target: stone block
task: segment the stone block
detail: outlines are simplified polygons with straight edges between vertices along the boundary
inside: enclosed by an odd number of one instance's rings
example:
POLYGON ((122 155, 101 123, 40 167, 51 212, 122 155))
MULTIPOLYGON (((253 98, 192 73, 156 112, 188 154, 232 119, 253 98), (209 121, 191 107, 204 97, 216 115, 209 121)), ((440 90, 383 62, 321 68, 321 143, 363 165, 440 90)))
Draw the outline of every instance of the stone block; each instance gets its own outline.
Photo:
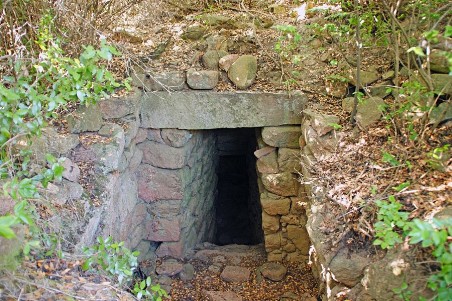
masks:
POLYGON ((432 74, 431 77, 432 82, 433 86, 435 92, 439 94, 440 93, 450 95, 452 95, 452 76, 448 74, 432 74))
POLYGON ((241 282, 248 281, 250 277, 252 271, 248 268, 239 266, 226 266, 220 275, 220 276, 224 281, 229 282, 241 282))
POLYGON ((267 259, 269 262, 273 262, 277 261, 279 262, 283 261, 286 255, 287 254, 283 251, 279 250, 275 250, 270 252, 267 254, 267 259))
POLYGON ((71 133, 92 132, 97 131, 101 128, 103 120, 101 114, 99 114, 99 110, 97 105, 92 105, 88 106, 82 105, 76 111, 69 115, 67 117, 68 128, 71 133))
POLYGON ((371 97, 366 99, 361 103, 358 104, 356 117, 355 118, 358 125, 361 129, 365 129, 375 123, 381 118, 382 114, 382 108, 385 104, 384 100, 379 97, 371 97))
POLYGON ((148 133, 146 129, 140 128, 139 128, 135 137, 133 140, 134 143, 137 144, 144 142, 146 140, 148 133))
POLYGON ((218 70, 219 66, 219 61, 220 59, 229 54, 225 51, 221 50, 209 50, 205 52, 205 53, 202 57, 202 62, 204 67, 210 70, 218 70))
POLYGON ((234 61, 228 70, 228 77, 235 85, 239 89, 245 89, 249 87, 253 84, 256 77, 257 69, 257 60, 255 56, 249 55, 242 55, 234 61))
POLYGON ((161 136, 163 140, 166 144, 177 148, 182 147, 192 138, 193 134, 190 132, 186 130, 172 129, 162 129, 161 132, 161 136))
POLYGON ((309 199, 305 196, 301 195, 303 196, 297 197, 291 197, 291 213, 296 215, 305 214, 305 209, 308 204, 309 199))
POLYGON ((39 163, 46 163, 45 160, 46 154, 49 153, 57 157, 64 155, 69 155, 69 152, 77 146, 80 142, 78 134, 61 134, 56 131, 53 127, 47 127, 42 130, 42 135, 38 137, 33 137, 30 149, 34 159, 39 163))
POLYGON ((125 144, 125 140, 124 131, 121 126, 114 124, 105 124, 99 131, 100 135, 105 136, 112 139, 105 139, 97 143, 92 144, 89 147, 95 155, 97 165, 98 165, 102 173, 106 174, 118 169, 121 161, 121 157, 123 153, 125 144))
POLYGON ((274 147, 289 148, 299 148, 299 138, 301 134, 301 128, 298 126, 279 126, 277 127, 264 127, 262 131, 262 137, 264 142, 269 145, 274 147))
POLYGON ((186 165, 188 148, 176 148, 169 146, 165 144, 161 144, 153 141, 147 141, 139 144, 138 148, 143 151, 143 155, 142 162, 149 164, 156 167, 168 169, 179 169, 186 165))
POLYGON ((125 146, 126 148, 129 147, 132 142, 138 133, 139 125, 139 121, 138 121, 133 118, 127 118, 128 117, 125 118, 120 121, 124 123, 125 146))
POLYGON ((148 164, 141 164, 137 170, 138 182, 138 196, 146 202, 161 200, 181 200, 183 197, 183 192, 182 173, 178 170, 168 170, 154 167, 148 164))
MULTIPOLYGON (((0 216, 9 214, 13 213, 13 210, 16 203, 9 195, 4 195, 6 194, 2 193, 0 195, 0 216)), ((3 187, 4 182, 0 182, 0 185, 3 187)))
POLYGON ((138 168, 142 161, 143 153, 139 148, 134 148, 134 151, 132 156, 130 159, 128 168, 132 171, 134 171, 138 168))
POLYGON ((192 280, 195 276, 195 270, 193 265, 189 263, 187 263, 183 265, 182 270, 179 274, 179 278, 183 281, 188 281, 192 280))
POLYGON ((267 214, 272 215, 284 215, 289 213, 290 209, 291 202, 289 198, 276 199, 272 199, 266 198, 265 199, 261 199, 261 204, 263 209, 267 214))
POLYGON ((277 232, 277 233, 270 234, 266 234, 264 237, 265 247, 266 251, 269 252, 280 248, 281 246, 281 232, 277 232))
POLYGON ((289 214, 290 215, 285 215, 281 217, 281 223, 284 223, 292 225, 301 225, 301 222, 302 220, 299 215, 289 214))
POLYGON ((127 116, 125 115, 136 114, 139 107, 139 101, 141 97, 141 91, 135 89, 132 93, 122 97, 112 97, 108 99, 99 102, 99 109, 104 119, 117 119, 127 116))
POLYGON ((278 173, 279 171, 278 166, 276 149, 273 149, 273 151, 267 154, 262 156, 256 161, 256 165, 259 172, 265 174, 271 174, 278 173))
POLYGON ((279 170, 282 172, 301 173, 301 155, 300 150, 296 149, 284 148, 280 148, 278 151, 278 162, 279 170))
MULTIPOLYGON (((276 126, 288 124, 301 124, 301 118, 300 114, 307 102, 307 97, 303 94, 296 94, 290 98, 284 93, 227 92, 223 93, 204 91, 191 91, 189 92, 158 92, 145 94, 142 99, 141 126, 145 128, 167 128, 190 129, 208 129, 276 126)), ((298 147, 297 141, 293 147, 298 147)))
POLYGON ((431 61, 431 65, 430 67, 432 71, 440 73, 445 73, 445 74, 449 73, 449 62, 447 56, 448 52, 436 49, 432 49, 430 57, 431 61))
MULTIPOLYGON (((367 86, 374 82, 376 82, 379 78, 379 74, 376 72, 370 71, 360 70, 360 88, 366 87, 367 86)), ((356 86, 357 84, 357 74, 356 70, 350 70, 348 75, 349 81, 352 85, 356 86)))
POLYGON ((238 59, 240 55, 238 54, 228 54, 219 59, 219 67, 223 70, 227 72, 233 63, 238 59))
POLYGON ((342 98, 346 96, 348 92, 348 88, 349 88, 348 82, 344 82, 335 80, 325 80, 325 88, 327 95, 332 96, 338 98, 342 98))
MULTIPOLYGON (((127 205, 132 203, 134 198, 129 196, 130 197, 123 196, 114 207, 117 210, 110 210, 113 211, 108 217, 108 222, 111 226, 111 232, 113 237, 118 241, 127 241, 127 247, 132 248, 140 243, 147 235, 146 222, 150 218, 145 205, 140 203, 135 206, 130 206, 130 212, 126 215, 127 209, 124 209, 127 205)), ((130 187, 130 186, 124 183, 124 187, 130 187)))
POLYGON ((22 253, 23 247, 25 243, 25 233, 27 232, 25 226, 21 225, 16 225, 13 229, 16 235, 16 237, 9 239, 3 238, 5 237, 0 236, 0 266, 4 269, 12 269, 16 268, 19 264, 18 256, 22 253))
POLYGON ((329 266, 332 273, 334 274, 337 281, 349 287, 355 286, 361 279, 363 275, 364 269, 371 263, 371 259, 366 252, 354 253, 350 254, 348 250, 342 248, 331 261, 329 266))
POLYGON ((390 94, 391 94, 393 84, 392 83, 391 81, 388 81, 375 85, 369 87, 369 94, 372 96, 377 97, 384 98, 390 94), (392 88, 391 89, 387 89, 390 88, 392 88))
POLYGON ((167 257, 165 256, 176 258, 182 258, 184 253, 184 247, 182 241, 177 241, 179 242, 162 242, 156 251, 156 255, 159 257, 167 257))
POLYGON ((195 41, 200 39, 204 36, 206 32, 206 28, 200 25, 192 25, 184 29, 184 31, 181 36, 182 39, 186 40, 188 40, 186 39, 195 41))
POLYGON ((149 221, 148 221, 146 226, 147 234, 146 239, 153 241, 170 242, 174 242, 179 241, 180 237, 180 221, 179 217, 167 218, 160 218, 154 217, 149 221))
POLYGON ((322 136, 330 132, 334 129, 333 124, 338 124, 340 121, 338 117, 334 115, 329 115, 318 112, 308 109, 309 110, 304 110, 303 114, 304 114, 306 119, 308 119, 311 126, 316 132, 319 136, 322 136))
MULTIPOLYGON (((340 134, 333 133, 329 133, 320 137, 319 137, 315 131, 311 126, 307 126, 303 125, 302 130, 306 145, 303 150, 304 152, 308 152, 308 154, 305 153, 304 160, 311 160, 321 160, 326 157, 328 157, 331 153, 335 151, 339 141, 340 134)), ((308 162, 311 164, 313 162, 308 162)))
POLYGON ((160 201, 152 202, 148 207, 148 211, 153 215, 160 218, 167 217, 177 216, 180 213, 181 209, 181 200, 158 200, 160 201))
POLYGON ((264 231, 265 234, 269 234, 277 232, 280 228, 280 218, 281 217, 277 216, 270 215, 264 212, 262 212, 262 227, 264 231))
POLYGON ((296 196, 298 193, 299 183, 296 177, 292 173, 288 172, 282 172, 284 173, 270 174, 263 174, 261 178, 264 186, 267 190, 275 194, 283 196, 296 196))
POLYGON ((68 158, 64 158, 64 160, 61 164, 64 168, 64 170, 62 176, 64 178, 72 182, 77 182, 80 175, 80 169, 77 164, 76 164, 69 159, 68 158))
POLYGON ((218 84, 219 78, 219 72, 212 70, 204 70, 196 71, 198 70, 189 69, 187 72, 187 83, 190 88, 197 90, 210 90, 214 88, 218 84))
POLYGON ((308 255, 310 246, 311 244, 309 237, 309 235, 305 227, 303 227, 292 225, 288 225, 287 228, 287 232, 288 238, 292 240, 292 241, 300 252, 304 255, 308 255))
POLYGON ((268 279, 277 282, 277 281, 281 281, 285 276, 287 272, 287 268, 283 265, 278 263, 270 262, 268 262, 263 264, 260 268, 260 270, 263 276, 268 279))
POLYGON ((284 245, 283 250, 288 253, 291 253, 296 251, 296 246, 292 243, 286 243, 288 244, 284 245))
POLYGON ((171 276, 175 276, 181 272, 183 268, 183 264, 179 262, 175 259, 167 259, 162 262, 156 269, 156 273, 159 275, 171 276))
POLYGON ((66 180, 63 180, 57 185, 50 183, 49 184, 46 191, 50 199, 50 201, 59 205, 64 205, 67 201, 80 199, 83 193, 83 188, 80 184, 66 180))
MULTIPOLYGON (((255 151, 254 152, 255 157, 258 159, 271 153, 275 151, 276 151, 276 149, 275 147, 265 146, 259 147, 262 147, 255 151)), ((258 143, 260 139, 261 140, 259 136, 258 141, 258 143)))
POLYGON ((294 251, 296 252, 287 253, 286 257, 286 261, 291 262, 300 262, 307 261, 309 256, 301 254, 299 251, 294 251))
POLYGON ((161 135, 161 129, 157 129, 151 128, 147 130, 147 138, 149 141, 153 141, 164 144, 165 143, 161 135))
POLYGON ((177 91, 182 90, 187 87, 185 83, 186 79, 185 73, 181 71, 176 71, 164 72, 156 74, 153 74, 144 70, 140 67, 134 67, 132 78, 132 85, 143 89, 146 91, 177 91))

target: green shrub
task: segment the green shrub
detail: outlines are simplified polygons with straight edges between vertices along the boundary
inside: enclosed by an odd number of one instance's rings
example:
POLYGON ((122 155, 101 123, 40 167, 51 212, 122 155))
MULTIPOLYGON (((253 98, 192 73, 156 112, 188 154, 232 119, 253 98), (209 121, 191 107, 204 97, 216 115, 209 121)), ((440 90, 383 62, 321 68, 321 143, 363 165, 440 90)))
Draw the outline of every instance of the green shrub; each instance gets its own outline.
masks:
MULTIPOLYGON (((383 249, 389 249, 401 243, 408 237, 411 245, 419 245, 423 248, 430 250, 432 255, 436 260, 434 264, 438 266, 438 271, 433 273, 428 279, 427 284, 430 289, 436 293, 434 301, 444 301, 449 300, 452 295, 452 243, 449 241, 452 236, 452 218, 448 218, 443 220, 433 219, 429 222, 416 219, 409 221, 409 213, 404 211, 400 211, 402 204, 397 201, 394 196, 390 196, 387 201, 377 201, 378 211, 377 221, 374 225, 375 231, 375 236, 374 245, 378 245, 383 249)), ((403 287, 395 290, 399 295, 408 296, 412 294, 405 283, 403 287)), ((421 297, 420 300, 426 300, 421 297)))
MULTIPOLYGON (((117 243, 113 241, 111 237, 104 238, 99 236, 97 239, 97 244, 84 249, 84 253, 88 256, 87 260, 83 263, 82 268, 85 271, 89 270, 94 271, 99 271, 105 273, 107 276, 114 277, 117 282, 121 285, 130 285, 133 280, 133 274, 138 265, 137 261, 138 251, 133 252, 124 246, 124 242, 117 243)), ((139 299, 143 298, 153 300, 162 300, 162 298, 167 296, 166 292, 160 288, 160 285, 152 285, 150 277, 146 277, 148 278, 134 284, 132 291, 137 297, 139 299)))
POLYGON ((50 181, 61 179, 63 169, 57 160, 51 156, 47 155, 47 166, 40 170, 31 172, 29 165, 31 158, 29 147, 25 147, 33 136, 39 136, 43 127, 52 119, 58 117, 58 113, 66 108, 70 104, 92 104, 121 86, 106 69, 103 63, 112 59, 114 55, 119 55, 118 50, 102 41, 100 49, 95 49, 91 46, 86 46, 78 59, 66 56, 60 46, 61 41, 53 35, 52 15, 48 13, 42 17, 38 27, 36 43, 41 51, 33 60, 27 60, 20 58, 10 62, 12 74, 2 76, 0 83, 0 179, 4 180, 3 193, 18 202, 21 211, 15 210, 14 214, 0 217, 0 235, 4 237, 14 237, 13 226, 18 223, 31 225, 31 215, 24 216, 24 212, 32 211, 32 206, 27 200, 40 197, 36 186, 41 185, 45 188, 50 181))

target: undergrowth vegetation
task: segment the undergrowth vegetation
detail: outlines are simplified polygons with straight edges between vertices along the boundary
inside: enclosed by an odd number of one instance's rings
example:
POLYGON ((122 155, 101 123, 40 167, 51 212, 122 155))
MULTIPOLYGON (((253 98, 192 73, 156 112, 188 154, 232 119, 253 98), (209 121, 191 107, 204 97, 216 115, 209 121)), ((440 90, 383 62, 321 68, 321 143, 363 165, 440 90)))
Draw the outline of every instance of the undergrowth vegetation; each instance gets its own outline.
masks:
MULTIPOLYGON (((375 245, 387 250, 410 244, 409 250, 421 249, 431 255, 430 268, 427 285, 434 293, 433 300, 449 300, 452 295, 452 221, 450 217, 443 219, 432 218, 431 212, 442 208, 432 208, 424 215, 419 211, 413 210, 420 201, 403 195, 420 179, 413 179, 410 173, 416 170, 426 170, 424 176, 438 177, 434 173, 443 173, 444 178, 450 171, 450 144, 443 140, 439 143, 429 140, 433 135, 448 136, 440 127, 451 107, 450 95, 444 94, 451 82, 442 87, 435 85, 432 74, 432 55, 440 55, 448 61, 449 75, 452 75, 452 55, 449 46, 452 30, 450 22, 451 2, 442 0, 428 1, 359 1, 331 0, 326 1, 306 2, 306 14, 321 16, 318 21, 306 24, 312 39, 320 39, 325 44, 334 44, 339 50, 353 49, 357 59, 355 69, 357 80, 354 95, 354 109, 350 115, 351 125, 355 124, 356 105, 363 103, 370 94, 367 87, 360 87, 359 75, 364 66, 360 60, 364 52, 369 53, 382 49, 391 53, 393 76, 392 85, 387 86, 385 105, 380 107, 388 134, 380 159, 388 170, 405 171, 405 178, 393 175, 397 185, 392 184, 380 192, 372 185, 371 202, 357 208, 371 208, 376 218, 373 226, 361 231, 375 245), (421 160, 411 160, 410 156, 416 158, 421 160)), ((302 54, 303 41, 297 27, 292 25, 275 25, 274 29, 279 32, 280 38, 275 44, 274 50, 280 57, 285 83, 292 86, 296 83, 296 74, 283 71, 296 69, 302 54)), ((395 290, 403 300, 427 300, 411 290, 406 282, 402 287, 395 290)), ((337 68, 338 72, 328 76, 329 81, 348 82, 347 69, 337 68)), ((332 60, 328 63, 333 66, 344 66, 345 56, 332 60)))
POLYGON ((29 147, 32 137, 40 135, 42 129, 50 119, 58 117, 58 113, 70 105, 79 104, 87 105, 96 103, 100 99, 120 86, 101 63, 112 59, 113 55, 119 55, 115 48, 102 42, 99 49, 87 46, 78 58, 74 59, 66 56, 61 48, 59 39, 53 35, 52 22, 52 17, 51 13, 45 13, 42 18, 37 29, 37 38, 36 43, 41 51, 36 58, 19 57, 9 61, 11 74, 4 74, 0 86, 0 116, 1 120, 0 137, 1 152, 0 157, 0 176, 3 180, 3 193, 18 202, 15 209, 16 215, 11 215, 0 217, 0 235, 9 238, 15 237, 11 227, 21 222, 28 225, 32 225, 32 218, 24 212, 32 210, 32 203, 24 207, 24 202, 39 197, 39 191, 40 187, 46 188, 50 181, 61 179, 63 169, 51 155, 47 155, 47 167, 40 170, 31 170, 29 165, 32 155, 29 147))
MULTIPOLYGON (((79 105, 92 105, 120 88, 130 88, 127 79, 119 83, 107 67, 113 58, 121 54, 95 31, 84 33, 84 37, 95 45, 83 45, 70 40, 73 36, 68 36, 66 30, 71 31, 71 27, 58 27, 64 24, 68 25, 70 18, 60 16, 66 11, 45 1, 35 1, 28 7, 29 1, 16 0, 1 3, 0 26, 2 37, 0 51, 0 179, 3 195, 2 202, 7 198, 15 203, 14 208, 8 213, 0 217, 0 236, 7 239, 14 239, 20 231, 23 256, 30 260, 55 257, 63 258, 57 235, 43 231, 39 226, 39 217, 36 211, 36 204, 51 181, 61 181, 64 169, 56 158, 49 154, 45 157, 46 164, 39 168, 33 164, 31 148, 34 138, 40 136, 44 127, 63 116, 68 110, 79 105)), ((108 277, 112 277, 119 286, 135 294, 138 299, 160 300, 167 294, 157 285, 153 285, 150 278, 134 283, 134 272, 137 267, 137 252, 131 252, 121 243, 113 242, 111 238, 98 238, 98 244, 84 250, 87 257, 82 267, 85 271, 96 272, 104 272, 108 277)), ((68 3, 74 14, 81 10, 93 17, 96 22, 86 22, 92 29, 99 28, 98 24, 108 25, 102 20, 109 18, 137 2, 133 1, 114 7, 115 1, 86 4, 76 1, 68 3)))
POLYGON ((113 277, 119 284, 123 288, 129 288, 136 296, 138 300, 142 299, 156 301, 161 301, 163 297, 167 297, 166 292, 161 288, 159 284, 153 285, 150 277, 140 281, 134 281, 134 273, 138 266, 137 256, 140 254, 137 250, 133 252, 124 246, 123 242, 118 243, 113 241, 111 237, 104 238, 98 236, 96 244, 90 247, 85 247, 84 252, 88 257, 82 266, 83 271, 99 271, 104 273, 108 276, 113 277))

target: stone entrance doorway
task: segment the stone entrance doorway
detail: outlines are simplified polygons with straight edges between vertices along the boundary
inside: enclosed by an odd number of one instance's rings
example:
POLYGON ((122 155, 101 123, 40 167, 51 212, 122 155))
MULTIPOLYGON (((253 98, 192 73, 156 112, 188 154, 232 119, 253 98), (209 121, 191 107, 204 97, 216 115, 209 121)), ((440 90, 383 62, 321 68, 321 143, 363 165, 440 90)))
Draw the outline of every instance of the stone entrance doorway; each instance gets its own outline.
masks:
MULTIPOLYGON (((301 169, 299 162, 302 111, 307 98, 300 94, 291 96, 267 93, 157 92, 140 95, 136 94, 134 98, 111 101, 107 107, 126 108, 124 122, 128 125, 125 129, 107 122, 98 133, 111 133, 112 138, 107 145, 91 146, 93 154, 104 149, 108 152, 96 161, 97 169, 106 174, 105 186, 115 188, 105 197, 111 204, 106 213, 108 221, 102 231, 118 240, 124 240, 129 248, 139 250, 145 259, 153 256, 182 258, 202 242, 211 242, 218 244, 250 244, 263 243, 269 261, 300 261, 307 257, 310 244, 305 227, 306 218, 304 208, 306 194, 298 179, 301 169), (129 109, 131 102, 136 105, 129 109)), ((93 222, 93 229, 100 225, 101 213, 93 222)), ((116 110, 109 118, 117 118, 116 110)))
POLYGON ((255 129, 251 128, 245 129, 230 129, 216 130, 216 141, 218 153, 218 158, 217 175, 218 179, 217 186, 217 195, 214 206, 215 210, 215 222, 216 230, 213 242, 218 245, 235 244, 240 244, 251 245, 261 243, 263 239, 260 202, 257 182, 256 165, 256 160, 253 153, 256 149, 256 140, 255 129))

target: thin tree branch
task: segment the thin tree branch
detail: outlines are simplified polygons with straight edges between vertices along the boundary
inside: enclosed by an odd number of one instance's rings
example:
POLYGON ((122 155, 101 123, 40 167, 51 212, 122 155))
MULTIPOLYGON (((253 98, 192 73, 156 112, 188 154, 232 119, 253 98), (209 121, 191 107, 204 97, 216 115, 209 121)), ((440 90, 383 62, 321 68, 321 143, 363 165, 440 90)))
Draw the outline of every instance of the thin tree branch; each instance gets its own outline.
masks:
POLYGON ((357 9, 357 18, 356 33, 357 55, 356 78, 356 84, 354 96, 353 107, 351 114, 350 119, 351 124, 355 124, 355 119, 357 112, 358 100, 359 100, 358 96, 361 83, 360 73, 361 63, 362 57, 361 59, 362 51, 362 43, 360 29, 361 24, 360 13, 360 9, 358 9, 359 5, 358 0, 353 1, 355 5, 355 9, 357 9))

